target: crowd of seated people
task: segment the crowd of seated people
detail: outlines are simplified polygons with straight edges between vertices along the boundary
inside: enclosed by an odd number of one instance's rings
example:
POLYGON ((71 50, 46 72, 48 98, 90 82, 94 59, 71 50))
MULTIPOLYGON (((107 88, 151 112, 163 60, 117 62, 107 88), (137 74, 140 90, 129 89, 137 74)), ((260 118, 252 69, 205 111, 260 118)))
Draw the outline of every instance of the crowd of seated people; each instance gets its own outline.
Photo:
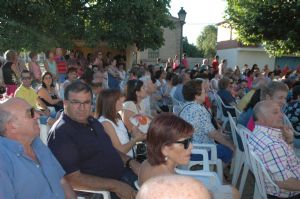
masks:
MULTIPOLYGON (((61 47, 46 53, 46 60, 42 68, 34 51, 30 53, 30 61, 24 68, 17 52, 12 50, 7 51, 5 55, 6 61, 1 67, 3 79, 0 86, 4 86, 6 91, 3 98, 11 103, 27 105, 34 108, 27 111, 31 118, 51 127, 49 133, 48 146, 54 155, 52 159, 62 168, 57 168, 58 178, 65 180, 75 189, 100 190, 108 190, 113 198, 133 198, 137 194, 133 183, 138 180, 140 186, 152 177, 167 174, 175 175, 174 169, 177 166, 199 158, 191 153, 192 144, 212 144, 216 146, 218 158, 222 160, 224 168, 228 169, 234 155, 236 146, 232 142, 231 137, 224 133, 227 129, 222 129, 221 121, 216 116, 216 102, 215 95, 219 95, 225 105, 232 107, 229 111, 236 117, 234 106, 242 112, 237 121, 255 133, 257 119, 255 115, 255 106, 262 100, 273 101, 280 106, 281 114, 285 113, 291 122, 294 130, 299 131, 299 80, 299 70, 281 73, 278 68, 271 72, 267 65, 262 72, 256 64, 250 70, 247 66, 241 70, 237 65, 233 71, 224 61, 219 64, 217 59, 213 60, 216 67, 209 66, 208 60, 204 60, 202 66, 196 65, 190 68, 177 66, 167 63, 165 69, 160 60, 156 65, 149 65, 143 64, 131 67, 127 72, 123 69, 125 65, 123 60, 109 52, 105 58, 101 51, 89 54, 86 59, 81 52, 72 51, 65 57, 61 47), (142 147, 144 147, 144 163, 136 157, 142 147), (163 113, 172 111, 175 104, 179 110, 175 113, 163 113), (14 98, 20 98, 25 101, 15 101, 14 98)), ((6 126, 1 127, 1 142, 7 142, 16 139, 12 137, 5 138, 6 126)), ((40 160, 34 149, 30 148, 27 155, 35 162, 40 160)), ((9 189, 0 190, 0 197, 15 188, 13 183, 9 189)), ((10 125, 10 117, 3 120, 3 125, 10 125)), ((236 190, 232 189, 233 198, 239 198, 235 194, 236 190)), ((74 193, 66 191, 66 195, 72 197, 74 193)), ((36 133, 30 140, 38 139, 36 133)), ((300 191, 297 186, 295 190, 300 191)))

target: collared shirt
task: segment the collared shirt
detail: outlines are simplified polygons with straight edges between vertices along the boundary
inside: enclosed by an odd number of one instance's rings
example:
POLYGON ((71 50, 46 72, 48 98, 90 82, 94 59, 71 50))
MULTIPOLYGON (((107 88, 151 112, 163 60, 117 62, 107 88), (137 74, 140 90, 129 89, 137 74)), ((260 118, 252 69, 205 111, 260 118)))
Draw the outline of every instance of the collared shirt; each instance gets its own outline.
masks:
POLYGON ((73 120, 65 114, 62 114, 58 121, 54 124, 50 130, 50 138, 48 142, 48 146, 61 164, 68 175, 69 174, 78 171, 87 174, 107 178, 111 178, 119 180, 124 174, 125 170, 124 165, 119 153, 117 151, 113 146, 109 136, 107 134, 99 121, 91 117, 88 120, 88 124, 82 124, 73 120))
MULTIPOLYGON (((256 124, 254 131, 251 135, 249 139, 249 146, 250 150, 254 151, 256 155, 260 158, 266 169, 270 174, 271 178, 275 181, 284 181, 290 178, 295 178, 300 180, 300 160, 296 156, 293 150, 283 139, 280 129, 271 128, 259 125, 256 124)), ((293 196, 300 193, 300 192, 294 192, 281 189, 278 192, 275 187, 265 179, 265 182, 267 194, 285 198, 293 196)))
POLYGON ((37 138, 33 141, 32 146, 38 161, 33 160, 25 154, 23 146, 18 142, 4 137, 0 137, 0 198, 7 199, 65 199, 64 191, 61 185, 60 181, 64 175, 64 171, 58 162, 47 147, 41 142, 40 138, 37 138))
POLYGON ((210 114, 204 106, 196 103, 197 102, 186 102, 183 106, 183 108, 179 114, 180 117, 192 125, 194 129, 193 139, 193 143, 201 144, 202 143, 214 143, 213 139, 209 138, 209 133, 210 133, 215 130, 215 129, 211 121, 211 116, 210 114))
POLYGON ((23 99, 27 102, 32 106, 36 108, 37 108, 37 100, 38 96, 36 92, 32 87, 28 88, 26 88, 26 87, 22 85, 18 87, 15 93, 15 96, 13 97, 17 97, 23 99))

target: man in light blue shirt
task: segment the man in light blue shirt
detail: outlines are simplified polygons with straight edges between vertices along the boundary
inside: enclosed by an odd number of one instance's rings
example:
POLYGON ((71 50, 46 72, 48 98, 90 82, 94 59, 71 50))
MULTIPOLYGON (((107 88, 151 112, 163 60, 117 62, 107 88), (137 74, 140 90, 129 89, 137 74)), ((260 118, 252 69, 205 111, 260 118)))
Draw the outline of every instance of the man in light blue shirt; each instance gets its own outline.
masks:
POLYGON ((47 198, 56 199, 75 199, 76 197, 70 185, 65 181, 64 176, 65 172, 47 147, 41 141, 39 137, 39 126, 38 121, 39 117, 39 113, 24 100, 17 98, 12 98, 0 105, 0 188, 0 198, 11 199, 49 199, 47 198))

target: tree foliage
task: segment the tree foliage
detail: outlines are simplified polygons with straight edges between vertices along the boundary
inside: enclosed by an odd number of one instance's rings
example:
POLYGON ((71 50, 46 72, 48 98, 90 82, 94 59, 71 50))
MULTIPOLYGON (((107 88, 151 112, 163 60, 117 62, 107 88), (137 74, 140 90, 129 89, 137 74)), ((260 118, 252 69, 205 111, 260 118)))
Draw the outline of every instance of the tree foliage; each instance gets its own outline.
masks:
POLYGON ((245 44, 263 44, 270 55, 279 55, 296 53, 300 53, 300 1, 296 0, 250 0, 252 1, 244 0, 228 0, 228 6, 226 10, 226 20, 237 32, 240 40, 245 44))
POLYGON ((203 52, 196 47, 195 45, 191 44, 189 44, 187 37, 184 37, 183 40, 183 52, 187 54, 188 57, 203 57, 203 52))
POLYGON ((198 36, 197 41, 197 47, 203 51, 204 53, 204 57, 208 58, 212 58, 216 53, 217 32, 217 28, 213 25, 209 25, 205 27, 201 34, 201 35, 198 36))
POLYGON ((0 7, 0 51, 11 48, 19 50, 23 48, 33 50, 44 50, 52 47, 59 46, 70 48, 74 45, 73 40, 84 40, 88 46, 97 47, 100 41, 106 41, 111 47, 124 48, 135 43, 140 50, 147 48, 157 49, 164 43, 162 27, 173 27, 168 9, 170 0, 133 0, 129 1, 119 0, 59 0, 54 1, 48 0, 5 0, 0 7))

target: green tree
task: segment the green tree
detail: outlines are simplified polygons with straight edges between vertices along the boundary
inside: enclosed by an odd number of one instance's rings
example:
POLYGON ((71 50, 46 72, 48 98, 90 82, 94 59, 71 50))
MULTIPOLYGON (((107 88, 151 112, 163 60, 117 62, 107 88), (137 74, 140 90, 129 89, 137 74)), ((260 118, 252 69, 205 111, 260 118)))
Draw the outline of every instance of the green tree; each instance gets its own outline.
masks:
POLYGON ((88 46, 95 47, 102 41, 106 41, 110 46, 118 48, 124 48, 135 43, 140 50, 147 48, 157 49, 164 43, 162 27, 173 27, 168 9, 170 0, 133 0, 129 1, 119 0, 58 0, 54 1, 46 0, 26 0, 22 1, 16 0, 7 0, 1 3, 0 10, 0 51, 11 48, 19 50, 23 48, 31 50, 43 50, 58 46, 62 46, 66 48, 72 48, 74 40, 84 40, 88 46))
POLYGON ((198 36, 197 41, 197 47, 203 51, 204 53, 204 57, 208 58, 212 58, 216 53, 217 32, 217 28, 213 25, 209 25, 205 27, 204 28, 204 29, 201 34, 201 35, 198 36))
POLYGON ((226 21, 238 32, 239 40, 245 44, 262 44, 270 55, 279 55, 297 53, 299 54, 300 50, 300 1, 292 0, 287 1, 285 0, 254 0, 250 1, 244 0, 228 0, 228 6, 226 10, 226 21))
POLYGON ((203 57, 203 52, 196 47, 195 45, 191 44, 189 44, 187 37, 184 37, 183 40, 183 52, 187 54, 188 57, 203 57))

